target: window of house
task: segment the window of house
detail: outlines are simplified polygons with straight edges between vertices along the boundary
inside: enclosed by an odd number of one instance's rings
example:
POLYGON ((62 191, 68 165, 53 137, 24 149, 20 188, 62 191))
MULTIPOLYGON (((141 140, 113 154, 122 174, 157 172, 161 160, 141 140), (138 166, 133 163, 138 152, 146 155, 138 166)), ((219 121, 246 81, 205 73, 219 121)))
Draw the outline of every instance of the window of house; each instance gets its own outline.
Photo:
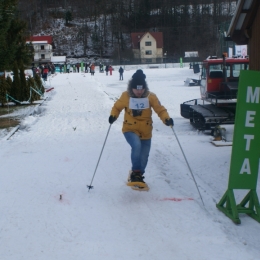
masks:
POLYGON ((150 50, 146 50, 145 53, 147 55, 152 55, 152 51, 150 50))
POLYGON ((149 41, 147 42, 145 42, 145 46, 151 46, 153 44, 149 41))
POLYGON ((152 61, 152 59, 146 59, 146 63, 151 63, 152 61))
POLYGON ((45 54, 41 54, 41 59, 45 59, 45 54))
POLYGON ((44 45, 41 45, 41 50, 44 50, 44 45))

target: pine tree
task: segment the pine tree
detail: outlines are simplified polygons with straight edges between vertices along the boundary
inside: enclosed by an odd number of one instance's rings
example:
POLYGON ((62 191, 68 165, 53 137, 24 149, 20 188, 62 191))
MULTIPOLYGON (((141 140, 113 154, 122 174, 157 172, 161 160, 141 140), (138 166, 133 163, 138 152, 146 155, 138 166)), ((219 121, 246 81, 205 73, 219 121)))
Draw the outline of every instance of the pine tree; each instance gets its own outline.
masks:
POLYGON ((16 11, 17 0, 1 0, 0 3, 0 47, 1 45, 0 52, 0 71, 2 71, 7 70, 12 68, 12 62, 15 58, 16 45, 12 44, 10 45, 8 38, 13 18, 14 19, 16 11))
POLYGON ((27 85, 29 90, 30 98, 30 102, 31 104, 36 100, 39 98, 35 95, 36 93, 32 90, 31 89, 31 88, 35 88, 35 82, 34 78, 30 77, 27 79, 27 85))
POLYGON ((2 107, 6 104, 7 100, 6 98, 7 88, 7 83, 5 77, 0 77, 0 102, 2 107))
POLYGON ((37 75, 34 77, 35 83, 35 87, 40 93, 44 93, 45 91, 44 87, 42 83, 41 79, 39 75, 37 75))
POLYGON ((28 93, 26 81, 24 73, 24 65, 29 65, 32 59, 33 55, 30 46, 26 45, 25 31, 27 26, 25 22, 18 19, 16 15, 16 11, 18 0, 1 0, 0 3, 0 63, 0 71, 9 70, 13 70, 14 74, 14 78, 10 92, 11 96, 19 101, 23 101, 24 99, 28 97, 28 93), (18 70, 20 71, 20 75, 18 74, 18 70))
POLYGON ((28 89, 27 81, 25 75, 24 71, 24 67, 23 64, 19 66, 20 85, 20 100, 23 101, 27 101, 29 99, 30 93, 30 88, 28 89))
POLYGON ((7 94, 10 94, 12 85, 12 80, 9 75, 6 79, 7 86, 6 84, 7 90, 6 88, 7 94))
MULTIPOLYGON (((37 74, 34 78, 29 78, 29 83, 30 87, 34 88, 38 92, 41 94, 44 93, 44 90, 41 79, 37 74)), ((34 91, 32 91, 31 102, 36 101, 34 100, 39 100, 41 96, 37 93, 34 91)))
POLYGON ((72 21, 72 11, 68 10, 65 12, 65 25, 68 26, 69 25, 69 21, 72 21))
POLYGON ((10 25, 10 20, 11 22, 10 16, 8 12, 6 12, 8 4, 8 1, 1 1, 0 4, 0 18, 1 16, 0 23, 0 46, 1 44, 0 53, 0 71, 4 71, 6 61, 5 58, 7 47, 6 38, 8 29, 10 25))
POLYGON ((19 75, 17 62, 14 62, 13 73, 14 73, 12 85, 11 90, 11 94, 10 92, 11 97, 15 99, 16 100, 21 101, 21 88, 20 79, 19 75))

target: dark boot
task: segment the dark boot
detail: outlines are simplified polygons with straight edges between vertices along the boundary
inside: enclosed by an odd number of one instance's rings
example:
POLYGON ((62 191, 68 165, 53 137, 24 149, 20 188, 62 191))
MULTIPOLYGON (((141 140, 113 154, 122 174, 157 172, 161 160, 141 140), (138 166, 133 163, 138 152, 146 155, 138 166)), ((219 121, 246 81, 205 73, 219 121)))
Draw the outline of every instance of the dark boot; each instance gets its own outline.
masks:
POLYGON ((144 178, 140 171, 132 171, 132 173, 130 175, 130 182, 141 182, 145 183, 143 180, 144 178))

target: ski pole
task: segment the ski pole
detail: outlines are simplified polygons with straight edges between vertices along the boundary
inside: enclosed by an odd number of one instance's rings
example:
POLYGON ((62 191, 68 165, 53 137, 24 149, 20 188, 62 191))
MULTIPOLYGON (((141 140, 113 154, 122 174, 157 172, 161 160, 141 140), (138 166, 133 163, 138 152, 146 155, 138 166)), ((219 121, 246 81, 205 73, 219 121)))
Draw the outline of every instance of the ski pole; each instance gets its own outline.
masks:
POLYGON ((87 185, 88 189, 89 189, 88 191, 91 189, 93 189, 93 186, 92 185, 95 174, 98 167, 101 156, 106 142, 110 129, 112 124, 110 124, 110 125, 107 132, 103 146, 98 160, 94 173, 91 181, 90 185, 87 185))
POLYGON ((190 172, 195 184, 201 199, 203 206, 205 207, 202 197, 200 192, 196 181, 191 169, 186 157, 181 145, 177 136, 174 130, 173 126, 171 126, 171 128, 175 136, 181 150, 186 162, 190 172))

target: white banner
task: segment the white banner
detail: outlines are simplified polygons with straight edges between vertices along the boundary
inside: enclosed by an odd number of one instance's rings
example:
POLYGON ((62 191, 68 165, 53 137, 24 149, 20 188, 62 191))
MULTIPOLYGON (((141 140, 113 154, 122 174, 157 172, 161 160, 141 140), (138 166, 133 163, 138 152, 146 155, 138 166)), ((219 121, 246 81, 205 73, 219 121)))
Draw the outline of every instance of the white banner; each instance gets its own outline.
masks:
POLYGON ((244 57, 247 56, 247 45, 236 45, 235 48, 235 55, 244 57))
POLYGON ((229 52, 228 57, 232 58, 233 54, 233 48, 230 48, 229 46, 229 52))

